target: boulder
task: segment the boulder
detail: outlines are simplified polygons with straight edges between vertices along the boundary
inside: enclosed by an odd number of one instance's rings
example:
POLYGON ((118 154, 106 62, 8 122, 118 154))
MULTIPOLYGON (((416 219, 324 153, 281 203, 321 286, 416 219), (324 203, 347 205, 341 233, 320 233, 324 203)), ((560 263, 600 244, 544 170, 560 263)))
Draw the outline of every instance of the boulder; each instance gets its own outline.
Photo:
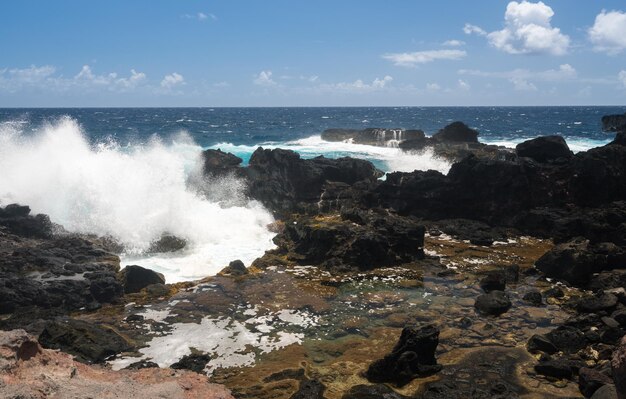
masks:
POLYGON ((563 137, 555 135, 553 136, 544 136, 535 138, 516 145, 516 152, 518 156, 530 158, 538 162, 549 162, 559 160, 566 160, 573 157, 573 153, 569 148, 563 137))
POLYGON ((9 204, 4 209, 0 208, 0 226, 4 226, 10 233, 25 237, 34 238, 52 238, 53 232, 53 225, 47 215, 38 214, 34 216, 30 215, 30 207, 16 204, 9 204))
POLYGON ((175 369, 183 369, 192 371, 198 373, 203 374, 207 364, 211 360, 209 355, 200 353, 191 353, 193 354, 183 356, 180 360, 170 366, 170 368, 175 369))
POLYGON ((169 234, 165 234, 159 239, 151 243, 151 244, 147 251, 149 253, 164 253, 180 251, 186 247, 187 241, 183 239, 169 234))
POLYGON ((589 343, 584 333, 574 326, 560 326, 546 334, 546 338, 560 351, 569 354, 575 353, 586 347, 589 343))
POLYGON ((536 334, 531 336, 527 344, 527 348, 529 352, 544 352, 550 354, 556 353, 558 351, 557 347, 545 336, 536 334))
POLYGON ((603 131, 614 132, 624 130, 626 127, 626 113, 624 114, 620 114, 606 115, 601 117, 602 129, 603 131))
POLYGON ((595 369, 593 369, 584 367, 579 370, 579 389, 582 394, 587 398, 591 397, 598 389, 605 385, 614 383, 611 377, 595 369))
POLYGON ((618 298, 614 295, 609 293, 603 293, 588 297, 584 297, 579 300, 577 306, 577 310, 582 313, 596 313, 602 311, 609 311, 615 308, 618 302, 618 298))
POLYGON ((512 305, 510 300, 507 294, 502 291, 494 290, 486 294, 481 295, 476 299, 475 303, 475 307, 479 312, 484 314, 497 316, 508 311, 512 305))
POLYGON ((487 293, 497 290, 500 291, 504 291, 506 284, 506 274, 502 271, 491 271, 484 277, 480 281, 480 285, 481 289, 487 293))
POLYGON ((592 274, 600 272, 604 266, 603 257, 594 252, 588 240, 580 239, 576 239, 566 243, 558 244, 536 261, 535 266, 548 277, 555 278, 575 285, 579 285, 587 283, 592 274))
POLYGON ((98 326, 98 325, 75 319, 60 319, 58 320, 50 321, 45 327, 39 337, 39 341, 44 348, 55 349, 59 349, 75 356, 77 360, 87 363, 100 363, 105 361, 109 357, 132 348, 128 341, 118 334, 111 328, 98 326))
POLYGON ((153 284, 164 284, 165 282, 164 276, 161 274, 137 265, 128 265, 119 273, 119 277, 122 282, 124 287, 124 291, 126 294, 139 292, 146 287, 153 284))
POLYGON ((371 363, 365 374, 366 378, 371 382, 378 383, 393 383, 399 386, 405 385, 418 376, 428 375, 439 371, 442 368, 437 363, 435 356, 436 349, 439 341, 439 329, 432 325, 423 325, 416 327, 405 327, 398 342, 389 354, 383 358, 371 363))
POLYGON ((475 130, 470 128, 462 122, 458 121, 450 124, 446 126, 433 135, 432 138, 434 141, 443 142, 454 142, 475 143, 479 143, 477 138, 479 133, 475 130))
POLYGON ((231 262, 230 261, 229 266, 228 266, 221 270, 220 273, 221 275, 236 276, 241 276, 249 273, 243 262, 240 260, 236 260, 231 262))
POLYGON ((572 379, 575 371, 575 367, 573 366, 571 362, 565 359, 554 359, 541 362, 533 367, 538 374, 559 379, 572 379))
MULTIPOLYGON (((296 262, 306 265, 317 265, 330 270, 367 270, 379 267, 394 266, 423 258, 424 233, 426 229, 414 219, 397 216, 392 214, 369 211, 362 214, 365 219, 362 224, 356 224, 352 220, 339 217, 299 217, 286 222, 284 230, 275 237, 274 241, 278 247, 277 252, 296 262)), ((346 218, 355 217, 345 213, 346 218)))
POLYGON ((611 384, 608 384, 601 387, 597 390, 595 392, 591 397, 591 399, 623 399, 623 397, 622 396, 618 396, 618 394, 616 390, 616 386, 611 384))
POLYGON ((203 168, 204 174, 209 176, 216 177, 238 172, 240 164, 242 163, 242 159, 233 154, 224 152, 219 149, 215 150, 213 149, 209 149, 202 152, 203 168))

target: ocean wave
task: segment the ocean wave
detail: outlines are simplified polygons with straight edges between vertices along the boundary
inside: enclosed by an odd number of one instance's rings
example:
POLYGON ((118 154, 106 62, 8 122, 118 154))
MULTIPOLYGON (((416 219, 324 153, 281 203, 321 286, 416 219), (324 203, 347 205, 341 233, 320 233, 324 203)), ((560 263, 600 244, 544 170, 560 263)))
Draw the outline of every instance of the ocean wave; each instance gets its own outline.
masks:
POLYGON ((219 143, 210 147, 215 149, 219 148, 223 151, 230 152, 242 158, 246 164, 255 150, 260 146, 264 148, 280 148, 289 149, 297 152, 304 158, 311 158, 322 155, 331 158, 335 158, 347 156, 371 161, 377 167, 386 172, 392 172, 396 171, 409 172, 416 170, 436 170, 446 174, 451 166, 450 162, 435 155, 430 149, 419 153, 409 153, 398 148, 366 145, 343 142, 331 142, 323 140, 319 135, 297 140, 282 142, 268 142, 253 146, 247 145, 235 145, 231 143, 219 143))
POLYGON ((35 134, 25 134, 13 125, 0 128, 0 205, 16 202, 29 205, 34 212, 48 214, 54 222, 62 224, 68 231, 112 236, 124 244, 127 252, 122 260, 125 264, 134 263, 153 268, 165 274, 169 283, 214 274, 236 257, 247 264, 273 246, 272 240, 273 234, 266 227, 274 219, 259 203, 244 199, 242 185, 234 179, 199 183, 200 148, 188 136, 180 135, 167 145, 154 138, 149 144, 121 147, 112 141, 91 146, 75 120, 64 118, 55 123, 43 125, 35 134), (189 245, 184 252, 162 256, 144 255, 149 246, 164 233, 172 234, 188 241, 189 245))
MULTIPOLYGON (((564 137, 570 149, 575 153, 586 151, 590 149, 602 146, 609 143, 614 139, 611 137, 603 140, 586 138, 564 137)), ((515 148, 519 144, 531 138, 519 138, 517 139, 509 139, 487 140, 482 141, 483 143, 507 147, 508 148, 515 148)))

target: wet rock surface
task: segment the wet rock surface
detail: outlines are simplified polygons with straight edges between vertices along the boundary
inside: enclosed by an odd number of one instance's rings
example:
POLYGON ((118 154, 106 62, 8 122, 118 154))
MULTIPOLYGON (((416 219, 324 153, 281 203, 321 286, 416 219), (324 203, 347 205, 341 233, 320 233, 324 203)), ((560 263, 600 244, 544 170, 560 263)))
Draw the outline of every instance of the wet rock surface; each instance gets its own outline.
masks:
POLYGON ((125 293, 136 293, 153 284, 165 284, 165 279, 163 275, 137 265, 128 265, 120 272, 119 277, 123 284, 125 293))

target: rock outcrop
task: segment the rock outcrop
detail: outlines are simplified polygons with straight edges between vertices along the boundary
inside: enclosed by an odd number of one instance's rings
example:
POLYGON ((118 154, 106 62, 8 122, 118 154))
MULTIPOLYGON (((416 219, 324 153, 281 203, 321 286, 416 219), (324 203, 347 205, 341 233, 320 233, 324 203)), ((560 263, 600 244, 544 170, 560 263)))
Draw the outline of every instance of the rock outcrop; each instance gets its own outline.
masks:
POLYGON ((621 131, 626 129, 626 112, 625 114, 621 114, 607 115, 603 116, 601 120, 602 124, 602 130, 610 132, 614 132, 621 131))
POLYGON ((439 340, 439 331, 434 325, 424 325, 416 327, 408 327, 404 328, 398 342, 389 354, 371 364, 365 374, 368 380, 375 383, 393 383, 399 386, 403 386, 418 376, 428 375, 437 372, 441 370, 441 366, 437 364, 435 353, 439 340))

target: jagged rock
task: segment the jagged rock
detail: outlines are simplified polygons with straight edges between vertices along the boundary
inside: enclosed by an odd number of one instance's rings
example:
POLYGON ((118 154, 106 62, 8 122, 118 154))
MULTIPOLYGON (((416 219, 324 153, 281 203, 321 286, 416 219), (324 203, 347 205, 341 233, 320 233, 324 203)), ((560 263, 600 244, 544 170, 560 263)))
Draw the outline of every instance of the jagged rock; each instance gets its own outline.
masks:
POLYGON ((206 366, 211 360, 209 355, 200 353, 191 353, 193 354, 183 356, 180 360, 170 366, 170 368, 175 369, 183 369, 192 371, 198 373, 204 373, 206 366))
POLYGON ((519 144, 516 147, 517 156, 530 158, 538 162, 549 162, 559 160, 566 160, 573 157, 573 153, 569 148, 563 137, 554 135, 555 136, 544 136, 529 140, 519 144))
POLYGON ((138 370, 148 368, 159 368, 158 364, 157 363, 145 360, 142 360, 137 362, 133 363, 126 367, 126 369, 133 370, 138 370))
POLYGON ((102 362, 109 357, 118 353, 131 349, 131 344, 112 329, 103 327, 80 320, 74 319, 62 319, 49 322, 45 327, 39 337, 39 341, 44 348, 55 349, 60 349, 65 352, 75 355, 78 361, 88 363, 98 363, 102 362))
POLYGON ((215 150, 213 149, 209 149, 202 152, 203 164, 203 170, 205 175, 216 177, 238 172, 240 164, 242 163, 242 159, 233 154, 224 152, 219 149, 215 150))
POLYGON ((476 299, 475 304, 475 308, 481 313, 497 316, 508 311, 512 305, 510 300, 507 294, 502 291, 494 290, 486 294, 481 295, 476 299))
POLYGON ((478 132, 475 130, 470 128, 462 122, 458 121, 450 124, 446 126, 440 130, 432 136, 433 140, 443 142, 462 142, 477 143, 478 132))
POLYGON ((16 204, 9 204, 4 209, 0 208, 0 226, 6 227, 10 233, 25 237, 42 238, 52 238, 53 226, 48 216, 39 214, 34 216, 30 215, 30 207, 16 204))
POLYGON ((371 211, 364 214, 367 220, 361 225, 336 217, 300 217, 286 223, 284 231, 275 237, 274 241, 279 248, 275 251, 301 264, 318 265, 331 270, 359 269, 364 270, 401 264, 423 258, 423 249, 424 227, 415 220, 385 213, 371 211))
POLYGON ((248 167, 245 171, 248 183, 249 196, 258 200, 275 212, 284 214, 317 206, 326 184, 333 182, 343 183, 351 185, 361 181, 374 182, 383 174, 368 161, 349 158, 329 159, 321 156, 311 159, 301 159, 299 154, 293 151, 280 149, 264 149, 260 146, 251 156, 248 167))
POLYGON ((125 293, 135 293, 152 284, 164 284, 165 282, 164 276, 161 274, 137 265, 127 265, 120 273, 120 279, 123 283, 125 293))
POLYGON ((624 130, 626 127, 626 113, 624 114, 606 115, 601 117, 602 126, 602 130, 612 132, 624 130))
POLYGON ((325 387, 322 383, 317 380, 305 380, 300 382, 298 391, 293 394, 289 399, 324 399, 324 395, 325 387))
POLYGON ((365 374, 368 380, 375 383, 383 383, 387 382, 402 386, 406 384, 416 377, 431 374, 439 371, 442 367, 436 363, 435 353, 439 340, 439 329, 432 325, 423 325, 416 327, 405 327, 398 342, 389 354, 371 364, 365 374))

